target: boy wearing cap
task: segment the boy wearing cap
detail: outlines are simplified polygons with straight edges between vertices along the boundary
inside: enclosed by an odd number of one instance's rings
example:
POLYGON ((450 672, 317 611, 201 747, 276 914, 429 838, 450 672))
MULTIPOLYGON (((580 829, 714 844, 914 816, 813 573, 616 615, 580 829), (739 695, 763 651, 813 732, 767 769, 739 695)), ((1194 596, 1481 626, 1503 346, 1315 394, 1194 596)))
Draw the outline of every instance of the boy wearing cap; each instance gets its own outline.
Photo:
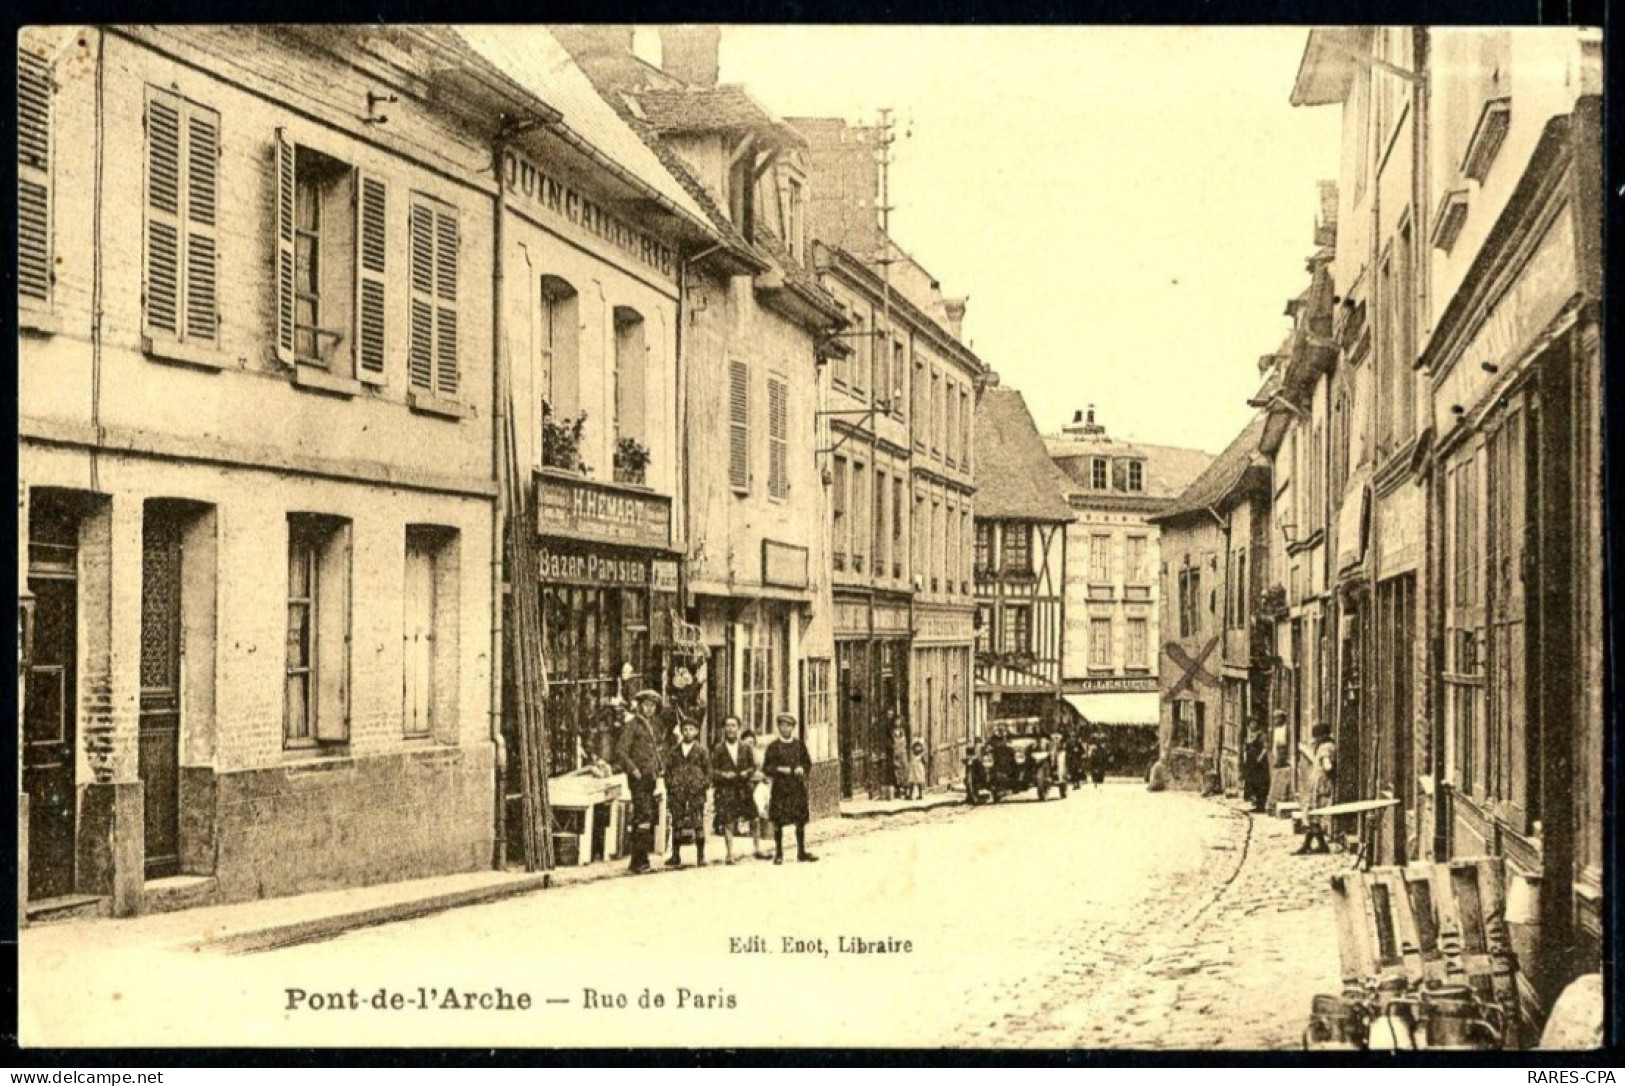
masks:
POLYGON ((810 754, 804 742, 795 736, 798 721, 788 713, 777 715, 776 722, 779 737, 769 745, 764 756, 762 768, 772 785, 769 815, 774 824, 776 850, 774 863, 783 863, 783 829, 786 824, 794 825, 799 862, 815 862, 818 858, 806 850, 805 825, 809 817, 809 808, 806 778, 812 766, 810 754))
POLYGON ((649 855, 654 849, 654 828, 656 817, 656 783, 665 772, 662 745, 658 737, 654 718, 663 701, 659 693, 645 689, 634 696, 634 712, 623 725, 615 750, 616 764, 627 775, 631 795, 630 872, 641 874, 651 870, 649 855))
POLYGON ((708 752, 698 740, 699 724, 691 719, 682 719, 680 726, 681 737, 668 752, 668 790, 672 822, 672 849, 670 858, 666 862, 669 867, 681 867, 680 847, 690 840, 695 845, 697 865, 705 865, 705 838, 704 819, 706 795, 711 783, 712 769, 708 752))

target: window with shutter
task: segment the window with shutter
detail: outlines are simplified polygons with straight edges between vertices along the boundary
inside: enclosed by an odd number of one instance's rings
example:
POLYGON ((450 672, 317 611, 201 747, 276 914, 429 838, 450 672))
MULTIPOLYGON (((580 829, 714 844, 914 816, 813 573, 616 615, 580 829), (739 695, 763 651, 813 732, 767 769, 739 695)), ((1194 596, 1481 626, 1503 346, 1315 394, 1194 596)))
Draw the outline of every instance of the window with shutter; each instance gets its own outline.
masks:
POLYGON ((47 306, 51 300, 52 275, 51 268, 51 116, 53 85, 49 62, 21 46, 18 51, 18 290, 20 303, 47 306))
POLYGON ((787 496, 789 489, 788 466, 788 390, 786 382, 781 379, 769 377, 767 385, 769 405, 769 493, 772 498, 782 499, 787 496))
POLYGON ((389 191, 385 181, 327 153, 288 141, 280 129, 276 138, 277 238, 276 287, 276 351, 278 359, 295 369, 296 382, 330 390, 354 391, 313 376, 317 370, 346 381, 358 379, 377 385, 384 383, 389 345, 387 303, 389 191))
POLYGON ((749 437, 749 370, 744 362, 735 360, 729 362, 729 474, 730 486, 737 491, 748 491, 750 486, 749 437))
POLYGON ((218 300, 218 177, 220 154, 219 114, 170 92, 148 87, 146 109, 147 160, 145 216, 145 331, 150 340, 210 347, 217 345, 220 319, 218 300))
POLYGON ((383 180, 363 174, 359 183, 357 278, 357 300, 356 368, 361 377, 382 380, 387 352, 386 280, 387 264, 387 188, 383 180))
POLYGON ((419 194, 414 194, 409 216, 410 266, 410 317, 408 363, 410 384, 416 390, 452 400, 459 390, 458 345, 458 259, 459 233, 456 209, 419 194))

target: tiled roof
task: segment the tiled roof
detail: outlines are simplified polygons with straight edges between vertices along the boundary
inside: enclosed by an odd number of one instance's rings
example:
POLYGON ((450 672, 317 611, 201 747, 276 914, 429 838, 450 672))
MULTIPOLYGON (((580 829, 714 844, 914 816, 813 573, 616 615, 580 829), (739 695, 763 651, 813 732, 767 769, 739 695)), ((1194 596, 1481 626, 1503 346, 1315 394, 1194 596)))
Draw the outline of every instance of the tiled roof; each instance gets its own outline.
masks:
MULTIPOLYGON (((1074 480, 1074 492, 1088 493, 1092 458, 1097 455, 1140 458, 1144 463, 1143 491, 1133 495, 1161 499, 1173 499, 1207 467, 1213 458, 1211 454, 1201 450, 1110 439, 1077 438, 1071 435, 1045 435, 1045 445, 1053 461, 1074 480)), ((1105 493, 1121 496, 1126 492, 1110 491, 1105 493)))
POLYGON ((546 28, 533 26, 459 25, 451 29, 474 52, 563 116, 562 124, 594 148, 659 193, 665 199, 703 224, 711 219, 689 191, 674 178, 650 147, 639 138, 600 94, 564 48, 546 28))
POLYGON ((1268 415, 1260 411, 1247 426, 1175 500, 1171 506, 1151 519, 1158 522, 1164 522, 1195 513, 1203 513, 1225 499, 1241 481, 1259 451, 1268 415))
POLYGON ((745 129, 772 132, 779 141, 804 147, 805 137, 757 103, 741 85, 724 85, 713 87, 693 87, 676 90, 645 90, 638 95, 638 104, 653 129, 660 133, 710 132, 745 129))
POLYGON ((978 517, 1056 521, 1071 521, 1074 515, 1064 496, 1076 486, 1051 460, 1024 399, 1018 390, 999 386, 985 387, 978 399, 975 412, 975 512, 978 517))

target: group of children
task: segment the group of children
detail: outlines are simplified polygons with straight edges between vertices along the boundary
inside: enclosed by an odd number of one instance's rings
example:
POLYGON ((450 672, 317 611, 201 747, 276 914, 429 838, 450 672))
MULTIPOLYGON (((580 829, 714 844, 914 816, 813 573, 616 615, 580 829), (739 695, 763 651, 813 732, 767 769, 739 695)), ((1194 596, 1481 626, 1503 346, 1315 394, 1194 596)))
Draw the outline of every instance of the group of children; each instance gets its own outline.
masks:
POLYGON ((704 818, 707 791, 711 792, 713 813, 711 830, 725 839, 725 865, 735 863, 733 840, 741 824, 748 824, 756 858, 767 859, 761 844, 770 823, 775 844, 774 863, 783 864, 783 827, 793 826, 799 862, 815 862, 818 858, 806 849, 805 828, 809 815, 807 777, 813 766, 806 744, 796 734, 799 725, 791 714, 779 714, 774 724, 779 735, 758 755, 754 733, 742 729, 740 719, 731 715, 724 719, 722 738, 708 751, 700 744, 698 723, 688 718, 679 725, 681 735, 668 756, 667 788, 672 827, 672 851, 666 866, 681 866, 681 846, 694 845, 698 864, 705 864, 706 828, 704 818))
POLYGON ((893 727, 892 740, 893 744, 892 763, 894 784, 892 798, 903 799, 923 799, 927 778, 924 742, 917 738, 910 744, 904 728, 899 725, 893 727))

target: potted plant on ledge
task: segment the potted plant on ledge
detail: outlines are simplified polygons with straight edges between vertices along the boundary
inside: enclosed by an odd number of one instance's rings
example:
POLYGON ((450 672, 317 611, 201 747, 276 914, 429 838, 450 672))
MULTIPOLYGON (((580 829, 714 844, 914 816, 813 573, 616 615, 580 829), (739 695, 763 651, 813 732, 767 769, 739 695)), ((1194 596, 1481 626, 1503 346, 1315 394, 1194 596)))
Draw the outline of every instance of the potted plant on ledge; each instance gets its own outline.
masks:
POLYGON ((544 467, 586 474, 587 466, 580 460, 579 453, 583 432, 587 417, 585 411, 569 422, 557 422, 553 420, 551 406, 544 401, 542 427, 542 463, 544 467))
POLYGON ((646 482, 646 470, 652 456, 649 448, 633 437, 620 437, 617 443, 613 460, 613 477, 615 482, 642 485, 646 482))

